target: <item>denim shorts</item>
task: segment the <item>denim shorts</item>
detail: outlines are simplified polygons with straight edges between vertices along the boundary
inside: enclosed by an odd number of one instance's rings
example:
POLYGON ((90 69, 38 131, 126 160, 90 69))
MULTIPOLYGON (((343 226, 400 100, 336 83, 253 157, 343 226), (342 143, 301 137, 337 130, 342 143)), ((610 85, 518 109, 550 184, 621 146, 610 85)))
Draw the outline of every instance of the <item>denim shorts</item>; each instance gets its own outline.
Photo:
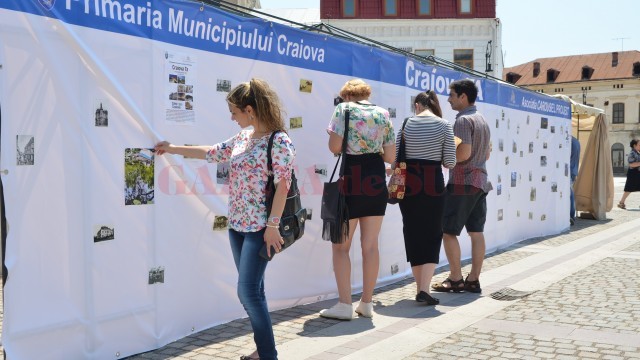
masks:
POLYGON ((457 236, 461 234, 463 227, 466 227, 467 232, 483 232, 487 212, 486 199, 487 193, 478 188, 468 185, 462 185, 448 184, 445 196, 445 202, 443 214, 443 233, 457 236))

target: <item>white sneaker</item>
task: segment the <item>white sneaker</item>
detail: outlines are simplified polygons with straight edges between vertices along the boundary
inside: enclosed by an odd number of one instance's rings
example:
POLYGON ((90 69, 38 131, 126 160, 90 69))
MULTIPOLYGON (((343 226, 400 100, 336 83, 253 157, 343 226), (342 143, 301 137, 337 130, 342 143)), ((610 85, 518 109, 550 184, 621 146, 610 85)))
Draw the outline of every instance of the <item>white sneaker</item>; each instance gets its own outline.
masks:
POLYGON ((352 304, 347 304, 339 302, 331 308, 325 309, 320 311, 320 316, 327 318, 330 318, 344 320, 352 320, 354 316, 353 308, 352 304))
POLYGON ((355 311, 358 314, 363 317, 372 318, 373 314, 373 305, 371 302, 367 303, 361 301, 357 307, 355 311))

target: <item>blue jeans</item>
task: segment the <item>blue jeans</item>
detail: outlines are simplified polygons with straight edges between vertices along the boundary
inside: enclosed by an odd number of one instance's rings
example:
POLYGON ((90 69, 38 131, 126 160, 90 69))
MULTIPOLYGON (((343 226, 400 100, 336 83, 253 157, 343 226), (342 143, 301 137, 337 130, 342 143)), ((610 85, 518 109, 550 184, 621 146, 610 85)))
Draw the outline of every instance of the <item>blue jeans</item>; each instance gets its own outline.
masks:
POLYGON ((570 218, 575 220, 576 214, 575 198, 573 186, 575 181, 575 179, 571 179, 570 186, 570 218))
POLYGON ((277 359, 277 354, 272 325, 264 291, 264 275, 268 261, 259 256, 259 252, 264 243, 264 229, 257 232, 240 232, 230 229, 229 234, 231 248, 238 273, 237 295, 248 315, 254 333, 254 337, 260 360, 267 360, 277 359))

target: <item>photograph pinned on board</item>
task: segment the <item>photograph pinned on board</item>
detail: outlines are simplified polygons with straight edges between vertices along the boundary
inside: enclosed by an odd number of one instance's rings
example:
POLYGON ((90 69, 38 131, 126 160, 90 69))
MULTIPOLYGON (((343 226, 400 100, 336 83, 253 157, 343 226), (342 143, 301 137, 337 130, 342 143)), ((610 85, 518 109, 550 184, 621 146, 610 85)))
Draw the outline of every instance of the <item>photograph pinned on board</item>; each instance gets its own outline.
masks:
POLYGON ((498 221, 502 221, 503 219, 503 209, 498 209, 497 218, 498 221))
POLYGON ((552 182, 551 185, 551 192, 556 192, 558 191, 558 187, 557 182, 552 182))
POLYGON ((315 164, 314 167, 314 173, 318 175, 323 177, 327 177, 327 165, 325 164, 315 164))
POLYGON ((212 227, 213 231, 218 231, 227 230, 228 228, 228 217, 226 216, 217 216, 217 214, 214 218, 213 225, 212 227))
POLYGON ((520 151, 520 156, 522 159, 523 155, 523 151, 520 151))
POLYGON ((302 92, 307 93, 311 93, 312 91, 312 87, 313 83, 312 80, 302 79, 300 79, 299 84, 299 91, 302 92))
POLYGON ((497 181, 497 183, 501 183, 501 176, 502 175, 498 174, 497 181))
POLYGON ((101 99, 95 100, 95 106, 94 121, 96 127, 108 127, 108 105, 105 100, 101 99))
POLYGON ((391 119, 395 119, 396 117, 396 108, 388 108, 389 115, 391 119))
POLYGON ((223 79, 217 79, 216 86, 216 91, 219 92, 230 92, 232 85, 231 80, 223 79))
POLYGON ((550 126, 550 131, 551 133, 555 133, 555 126, 550 126))
POLYGON ((519 134, 520 130, 520 126, 518 123, 516 130, 516 134, 519 134))
POLYGON ((540 157, 540 166, 542 167, 546 167, 547 165, 547 156, 544 156, 544 155, 540 157))
POLYGON ((541 120, 541 124, 540 128, 543 129, 547 129, 548 127, 548 118, 542 117, 541 120))
POLYGON ((530 201, 536 201, 536 189, 535 187, 531 187, 530 194, 530 201))
POLYGON ((534 144, 533 142, 529 142, 529 153, 533 153, 534 149, 534 144))
POLYGON ((115 238, 114 233, 114 226, 112 225, 94 225, 93 230, 93 237, 94 243, 102 242, 103 241, 112 240, 115 238))
POLYGON ((124 154, 124 164, 125 168, 124 177, 125 182, 124 197, 125 205, 145 205, 154 203, 154 156, 153 149, 143 148, 126 148, 124 154))
POLYGON ((509 156, 506 156, 505 159, 505 165, 509 165, 509 156))
POLYGON ((520 213, 521 215, 520 210, 517 210, 516 214, 518 218, 519 216, 520 218, 520 213))
POLYGON ((546 182, 546 175, 542 175, 541 178, 541 182, 546 182))
POLYGON ((548 143, 547 142, 543 142, 543 149, 547 149, 548 147, 548 143))
POLYGON ((537 129, 536 134, 536 139, 539 139, 540 129, 537 129))
POLYGON ((513 141, 512 144, 512 151, 513 153, 517 153, 517 145, 515 141, 513 141))
POLYGON ((302 118, 303 117, 292 117, 294 118, 290 118, 290 124, 289 129, 296 129, 301 128, 303 127, 302 118))
POLYGON ((163 266, 159 266, 157 267, 151 268, 149 271, 148 279, 148 283, 149 285, 157 283, 164 283, 164 270, 165 270, 163 266))
POLYGON ((218 184, 229 185, 230 162, 219 162, 221 163, 217 163, 216 178, 216 183, 218 184))
POLYGON ((565 163, 564 170, 564 176, 567 177, 569 176, 569 164, 567 163, 565 163))
POLYGON ((498 196, 501 195, 502 191, 502 184, 498 184, 496 190, 496 192, 498 196))
POLYGON ((542 214, 540 219, 541 221, 545 221, 546 219, 546 214, 542 214))
POLYGON ((530 115, 527 115, 526 124, 529 125, 530 123, 530 115))
POLYGON ((529 170, 529 182, 533 181, 532 180, 532 170, 529 170))
POLYGON ((511 187, 516 187, 517 181, 517 172, 513 171, 512 173, 511 171, 511 187))
POLYGON ((529 212, 528 215, 528 219, 531 220, 533 219, 533 212, 529 212))
POLYGON ((558 170, 559 166, 559 161, 556 161, 556 167, 558 170))
POLYGON ((562 149, 563 145, 562 143, 559 143, 559 149, 562 149))
POLYGON ((25 165, 34 165, 35 157, 35 149, 34 136, 30 135, 16 135, 16 147, 17 151, 16 156, 17 166, 25 165))
POLYGON ((498 148, 500 152, 503 152, 504 150, 504 146, 503 139, 499 139, 498 144, 498 148))

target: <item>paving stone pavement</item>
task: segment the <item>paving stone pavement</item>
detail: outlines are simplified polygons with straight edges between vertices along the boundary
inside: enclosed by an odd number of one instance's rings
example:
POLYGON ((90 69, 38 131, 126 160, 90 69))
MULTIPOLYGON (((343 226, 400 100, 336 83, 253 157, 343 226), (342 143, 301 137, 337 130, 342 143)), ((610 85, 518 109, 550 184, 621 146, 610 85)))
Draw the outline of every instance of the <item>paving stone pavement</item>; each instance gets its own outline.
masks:
MULTIPOLYGON (((280 359, 305 359, 320 360, 345 359, 640 359, 640 215, 640 196, 633 194, 627 199, 627 210, 614 208, 603 221, 577 219, 576 224, 564 233, 526 240, 487 255, 483 268, 483 294, 437 294, 442 303, 435 307, 417 306, 413 300, 415 289, 413 277, 376 289, 374 296, 374 319, 359 318, 348 322, 319 318, 318 311, 336 302, 332 300, 271 312, 280 359), (505 289, 531 292, 525 296, 508 301, 491 298, 505 289)), ((154 351, 132 356, 127 360, 158 359, 235 359, 254 350, 251 328, 247 319, 240 319, 187 336, 154 351)), ((625 178, 616 177, 614 205, 620 199, 625 178)), ((444 280, 448 273, 446 266, 437 269, 434 281, 444 280)), ((470 267, 468 260, 462 273, 467 273, 470 267)))

